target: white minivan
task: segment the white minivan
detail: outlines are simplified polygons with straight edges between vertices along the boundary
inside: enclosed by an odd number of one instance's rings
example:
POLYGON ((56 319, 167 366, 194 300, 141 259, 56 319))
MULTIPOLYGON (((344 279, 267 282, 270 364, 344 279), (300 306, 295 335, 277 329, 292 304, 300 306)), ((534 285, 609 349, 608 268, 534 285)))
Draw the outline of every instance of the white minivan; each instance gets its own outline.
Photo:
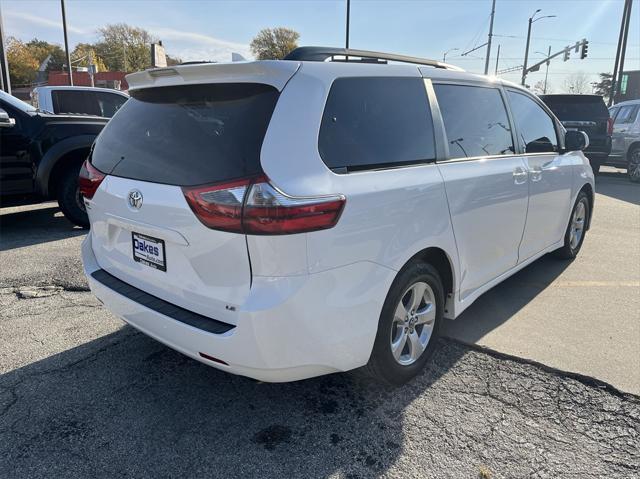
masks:
POLYGON ((570 259, 579 252, 590 221, 594 198, 593 172, 581 150, 589 141, 584 133, 566 130, 536 97, 512 83, 467 73, 438 61, 355 50, 304 46, 283 60, 177 66, 129 74, 130 98, 104 128, 79 176, 92 230, 82 245, 84 268, 93 292, 108 308, 137 329, 188 356, 225 371, 267 381, 290 381, 362 367, 386 383, 401 384, 416 375, 430 358, 443 318, 454 319, 484 292, 549 251, 570 259))

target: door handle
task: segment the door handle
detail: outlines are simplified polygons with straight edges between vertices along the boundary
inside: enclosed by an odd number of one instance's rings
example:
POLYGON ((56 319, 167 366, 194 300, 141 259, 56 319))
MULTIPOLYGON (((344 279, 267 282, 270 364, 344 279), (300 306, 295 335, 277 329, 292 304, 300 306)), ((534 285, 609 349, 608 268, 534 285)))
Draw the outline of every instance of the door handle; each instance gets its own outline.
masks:
POLYGON ((538 182, 542 179, 542 175, 543 169, 541 168, 533 168, 531 171, 531 181, 534 182, 538 182))
POLYGON ((513 171, 513 175, 515 184, 522 184, 526 183, 528 174, 527 172, 524 168, 518 167, 513 171))

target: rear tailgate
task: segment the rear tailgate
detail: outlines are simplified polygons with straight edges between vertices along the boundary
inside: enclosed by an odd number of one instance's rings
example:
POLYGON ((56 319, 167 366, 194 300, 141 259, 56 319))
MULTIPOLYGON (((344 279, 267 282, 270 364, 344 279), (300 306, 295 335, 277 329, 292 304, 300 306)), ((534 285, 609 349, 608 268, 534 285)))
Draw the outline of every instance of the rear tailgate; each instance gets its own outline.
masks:
POLYGON ((193 68, 183 67, 172 69, 179 73, 184 68, 190 70, 184 76, 178 73, 149 79, 146 87, 140 76, 150 74, 142 71, 132 82, 131 97, 112 119, 96 142, 91 161, 97 169, 108 175, 88 204, 94 253, 101 268, 137 288, 184 308, 235 325, 234 309, 248 296, 251 280, 251 269, 245 235, 210 229, 203 225, 187 203, 182 187, 223 182, 261 173, 260 156, 261 146, 281 89, 298 66, 284 61, 282 70, 276 75, 272 64, 256 77, 259 66, 244 63, 247 76, 241 78, 239 65, 228 65, 232 73, 221 74, 224 65, 196 65, 206 81, 184 84, 187 78, 194 80, 193 68))
POLYGON ((593 95, 545 95, 541 97, 549 107, 560 120, 565 128, 583 131, 589 136, 590 142, 589 151, 600 151, 606 148, 610 143, 608 131, 609 113, 601 96, 593 95))
POLYGON ((229 308, 241 304, 248 293, 251 279, 246 243, 243 236, 209 230, 198 221, 187 204, 180 187, 163 185, 109 176, 103 182, 89 205, 93 251, 100 267, 121 280, 148 293, 189 310, 234 325, 235 319, 229 308), (141 208, 137 211, 129 205, 128 197, 131 191, 140 191, 143 201, 141 208), (148 257, 143 250, 158 247, 158 254, 148 257))

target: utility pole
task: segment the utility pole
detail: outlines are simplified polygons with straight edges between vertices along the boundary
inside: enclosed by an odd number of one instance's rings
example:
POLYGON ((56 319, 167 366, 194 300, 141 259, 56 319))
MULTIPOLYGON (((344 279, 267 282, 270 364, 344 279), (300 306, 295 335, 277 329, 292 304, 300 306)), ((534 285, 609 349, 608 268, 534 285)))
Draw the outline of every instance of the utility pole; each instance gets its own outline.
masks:
POLYGON ((495 72, 494 75, 497 76, 498 74, 498 68, 500 55, 500 51, 501 45, 499 44, 498 46, 496 60, 495 68, 495 72))
POLYGON ((0 11, 0 89, 4 91, 9 94, 11 94, 11 87, 10 78, 5 46, 5 42, 4 29, 1 10, 0 11))
POLYGON ((537 9, 534 13, 528 20, 528 31, 526 40, 526 44, 524 60, 522 74, 521 79, 521 83, 523 86, 525 85, 526 73, 528 58, 528 54, 530 45, 531 27, 532 29, 533 18, 541 9, 537 9))
POLYGON ((612 105, 616 95, 620 91, 623 75, 625 57, 630 18, 631 14, 632 0, 625 0, 622 17, 618 44, 614 69, 612 77, 611 88, 608 105, 612 105))
MULTIPOLYGON (((547 61, 546 66, 545 79, 544 81, 543 94, 546 94, 547 92, 547 84, 548 76, 550 61, 547 61)), ((548 52, 547 57, 548 59, 551 55, 551 46, 548 47, 548 52)))
POLYGON ((346 5, 346 31, 345 48, 348 49, 349 47, 349 40, 350 14, 350 0, 347 0, 346 5))
POLYGON ((529 52, 531 34, 532 24, 537 21, 546 18, 553 18, 557 16, 553 15, 549 15, 535 18, 537 14, 542 10, 538 8, 528 20, 528 31, 527 35, 525 53, 523 66, 522 73, 521 83, 524 87, 527 73, 528 54, 529 52))
POLYGON ((68 43, 67 28, 65 8, 65 1, 61 0, 62 17, 63 23, 64 38, 67 61, 69 77, 69 84, 73 87, 73 81, 72 68, 68 43))
POLYGON ((487 75, 488 73, 490 57, 492 42, 493 30, 495 11, 495 6, 496 0, 492 0, 492 7, 490 19, 490 24, 488 36, 485 64, 484 74, 487 75))

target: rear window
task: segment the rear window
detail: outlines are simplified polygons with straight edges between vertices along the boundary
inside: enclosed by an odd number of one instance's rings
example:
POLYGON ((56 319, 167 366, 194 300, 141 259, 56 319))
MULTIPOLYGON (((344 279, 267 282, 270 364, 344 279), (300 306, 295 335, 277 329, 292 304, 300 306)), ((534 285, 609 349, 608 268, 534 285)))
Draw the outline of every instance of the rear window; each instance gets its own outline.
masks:
POLYGON ((326 165, 337 172, 397 166, 435 160, 433 125, 424 83, 421 78, 356 77, 336 79, 331 87, 323 115, 319 138, 319 152, 326 165))
POLYGON ((99 107, 100 115, 104 117, 112 117, 127 100, 127 98, 121 95, 117 94, 102 92, 96 92, 95 94, 97 102, 99 107))
POLYGON ((85 114, 89 115, 102 116, 97 100, 93 92, 80 90, 61 90, 52 92, 53 109, 55 113, 64 113, 85 114))
POLYGON ((94 149, 92 162, 99 170, 112 175, 158 183, 187 186, 224 181, 260 173, 260 149, 278 97, 278 90, 266 84, 211 84, 153 88, 134 92, 100 134, 94 149))
POLYGON ((540 97, 561 121, 569 121, 573 120, 584 121, 609 118, 609 113, 602 97, 589 95, 544 95, 540 97))
POLYGON ((616 117, 615 118, 615 124, 629 124, 635 122, 636 117, 639 107, 638 105, 628 105, 620 107, 616 117))

